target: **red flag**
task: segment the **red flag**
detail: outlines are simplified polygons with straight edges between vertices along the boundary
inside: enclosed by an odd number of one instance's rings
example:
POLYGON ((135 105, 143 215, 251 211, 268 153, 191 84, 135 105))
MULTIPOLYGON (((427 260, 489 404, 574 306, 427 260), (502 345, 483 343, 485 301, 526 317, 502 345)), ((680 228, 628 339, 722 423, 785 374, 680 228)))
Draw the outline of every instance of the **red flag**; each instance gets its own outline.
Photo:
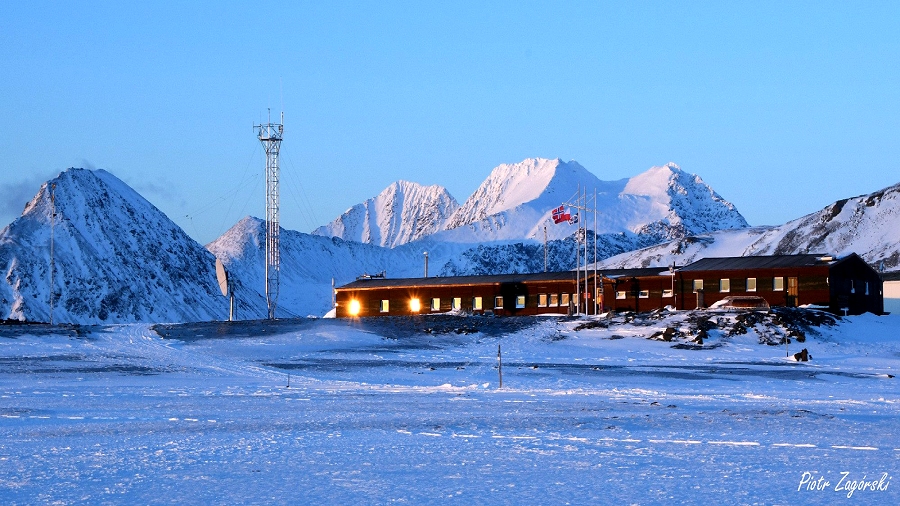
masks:
POLYGON ((557 224, 570 221, 571 217, 570 213, 565 212, 565 206, 560 206, 552 211, 552 218, 555 224, 557 224))

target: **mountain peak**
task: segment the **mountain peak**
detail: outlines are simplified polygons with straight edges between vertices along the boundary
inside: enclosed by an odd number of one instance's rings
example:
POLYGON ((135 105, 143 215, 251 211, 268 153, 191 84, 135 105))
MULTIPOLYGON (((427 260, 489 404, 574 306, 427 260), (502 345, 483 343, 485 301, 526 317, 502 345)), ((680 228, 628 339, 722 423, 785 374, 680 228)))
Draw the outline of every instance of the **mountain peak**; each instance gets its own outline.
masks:
POLYGON ((48 321, 51 295, 54 303, 54 320, 77 323, 148 321, 186 321, 212 318, 223 312, 216 295, 214 258, 160 211, 120 180, 107 171, 72 168, 45 182, 20 217, 0 232, 0 264, 6 267, 5 281, 0 283, 0 307, 7 318, 34 321, 48 321), (50 274, 51 215, 54 235, 54 271, 50 274), (54 196, 52 206, 50 199, 51 188, 54 196))
MULTIPOLYGON (((462 205, 449 220, 447 228, 452 229, 480 221, 490 216, 509 210, 552 194, 551 201, 560 203, 566 198, 570 197, 576 186, 570 182, 592 175, 575 161, 564 162, 560 159, 529 158, 514 164, 502 164, 494 168, 488 177, 479 187, 462 205)), ((552 205, 549 200, 547 206, 552 205)))
POLYGON ((442 229, 448 217, 460 206, 444 187, 437 185, 426 186, 410 181, 401 180, 391 184, 376 196, 352 207, 332 222, 313 231, 315 235, 330 236, 388 247, 395 247, 421 238, 442 229))

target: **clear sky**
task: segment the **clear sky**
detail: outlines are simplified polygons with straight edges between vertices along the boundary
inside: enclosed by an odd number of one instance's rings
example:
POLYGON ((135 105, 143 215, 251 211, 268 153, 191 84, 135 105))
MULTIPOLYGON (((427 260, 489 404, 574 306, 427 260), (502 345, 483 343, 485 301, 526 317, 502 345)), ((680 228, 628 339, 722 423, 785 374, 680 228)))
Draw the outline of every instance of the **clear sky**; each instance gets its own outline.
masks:
POLYGON ((671 161, 700 176, 755 225, 784 223, 835 201, 900 183, 900 2, 590 2, 190 2, 83 2, 1 2, 0 12, 0 222, 11 222, 43 182, 69 166, 107 169, 135 188, 202 244, 211 241, 248 213, 264 218, 264 154, 251 126, 284 109, 286 130, 282 150, 281 223, 287 228, 308 232, 400 179, 445 186, 461 203, 497 165, 534 157, 575 159, 602 179, 619 179, 671 161))

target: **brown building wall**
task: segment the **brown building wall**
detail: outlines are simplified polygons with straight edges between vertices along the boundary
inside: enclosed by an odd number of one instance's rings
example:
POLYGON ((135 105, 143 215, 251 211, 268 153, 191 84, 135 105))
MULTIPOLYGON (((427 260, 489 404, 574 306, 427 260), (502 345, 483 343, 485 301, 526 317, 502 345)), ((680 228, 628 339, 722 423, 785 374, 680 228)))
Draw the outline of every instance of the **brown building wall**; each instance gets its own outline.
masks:
POLYGON ((369 289, 338 289, 336 295, 336 317, 351 317, 350 310, 352 301, 357 301, 360 306, 358 316, 393 316, 437 313, 452 311, 453 298, 460 298, 460 311, 475 313, 491 312, 501 316, 545 314, 549 313, 568 314, 568 305, 562 302, 565 294, 574 305, 576 288, 574 279, 570 281, 548 281, 517 283, 491 283, 468 285, 456 285, 449 283, 445 285, 373 288, 369 289), (413 311, 409 303, 414 299, 418 299, 420 303, 420 311, 413 311), (482 309, 474 309, 473 304, 475 297, 481 297, 482 309), (388 312, 381 312, 381 300, 388 300, 388 312), (431 303, 434 298, 439 298, 439 309, 432 310, 431 303), (547 305, 543 306, 538 305, 542 294, 546 295, 547 305), (517 307, 518 297, 524 297, 524 307, 517 307), (501 296, 500 307, 496 307, 495 299, 501 296), (556 306, 550 305, 552 299, 555 294, 556 306))
POLYGON ((707 307, 731 295, 752 295, 762 297, 772 306, 798 305, 809 304, 828 306, 830 295, 828 280, 828 265, 783 269, 761 269, 734 271, 688 271, 679 273, 678 292, 681 299, 678 305, 679 309, 693 309, 697 307, 698 294, 693 291, 694 279, 703 279, 703 307, 707 307), (796 298, 789 298, 789 280, 792 276, 798 281, 796 298), (756 291, 747 291, 747 278, 756 278, 756 291), (782 290, 774 290, 774 278, 783 278, 782 290), (721 291, 721 282, 724 278, 729 280, 730 288, 727 292, 721 291))
MULTIPOLYGON (((601 311, 647 311, 672 305, 679 309, 693 309, 698 307, 698 295, 693 289, 694 279, 703 279, 703 308, 731 295, 755 295, 763 298, 772 306, 812 304, 827 307, 838 315, 846 308, 851 315, 868 311, 879 314, 883 311, 883 288, 880 276, 860 258, 854 255, 837 263, 790 268, 692 271, 677 271, 674 280, 674 297, 663 297, 663 292, 672 289, 673 278, 667 275, 609 278, 603 278, 602 288, 597 295, 593 279, 589 277, 587 294, 581 294, 589 314, 601 311), (756 291, 747 291, 747 277, 756 279, 756 291), (773 284, 775 277, 783 279, 782 290, 775 290, 773 284), (729 280, 729 291, 721 291, 722 279, 729 280), (796 290, 791 289, 790 278, 797 278, 796 290), (626 292, 622 300, 616 297, 617 292, 626 292), (646 291, 646 297, 641 297, 642 291, 646 291)), ((567 314, 570 306, 563 301, 565 293, 574 306, 577 290, 575 279, 498 283, 453 284, 449 277, 444 284, 363 288, 338 288, 336 295, 338 317, 348 317, 351 301, 356 300, 360 305, 359 316, 377 316, 427 314, 452 311, 453 298, 460 298, 460 311, 475 313, 491 312, 503 316, 544 314, 548 313, 567 314), (421 306, 419 311, 410 310, 410 299, 419 299, 421 306), (482 309, 474 309, 473 304, 474 297, 481 297, 482 309), (381 312, 381 300, 388 300, 389 312, 381 312), (431 309, 432 298, 440 298, 439 308, 431 309), (524 307, 517 307, 518 297, 524 297, 524 307), (501 297, 500 307, 495 307, 495 297, 501 297), (546 305, 542 304, 542 295, 546 295, 546 305), (556 300, 556 305, 552 305, 552 295, 556 300)), ((584 290, 583 279, 578 288, 584 290)))
POLYGON ((632 277, 611 279, 606 279, 604 283, 603 300, 603 311, 648 311, 675 304, 676 297, 663 297, 663 291, 672 289, 672 276, 653 276, 651 277, 632 277), (618 298, 618 292, 624 292, 624 298, 618 298), (642 290, 646 292, 646 297, 641 297, 642 290))

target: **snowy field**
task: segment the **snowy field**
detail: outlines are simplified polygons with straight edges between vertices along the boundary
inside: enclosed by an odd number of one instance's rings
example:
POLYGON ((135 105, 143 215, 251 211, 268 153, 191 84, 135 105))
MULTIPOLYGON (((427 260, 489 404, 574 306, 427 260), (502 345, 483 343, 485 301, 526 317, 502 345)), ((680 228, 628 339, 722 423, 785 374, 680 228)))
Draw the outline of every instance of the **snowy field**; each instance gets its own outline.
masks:
POLYGON ((486 504, 900 504, 900 386, 900 317, 858 316, 819 326, 793 325, 805 335, 804 342, 776 345, 792 324, 739 320, 736 313, 708 312, 591 319, 454 317, 442 316, 355 321, 319 319, 161 326, 137 325, 94 327, 0 326, 0 504, 408 504, 431 503, 486 504), (804 348, 813 358, 807 363, 785 357, 804 348), (502 389, 499 384, 497 348, 502 352, 502 389), (701 328, 705 334, 702 345, 692 339, 701 328))

